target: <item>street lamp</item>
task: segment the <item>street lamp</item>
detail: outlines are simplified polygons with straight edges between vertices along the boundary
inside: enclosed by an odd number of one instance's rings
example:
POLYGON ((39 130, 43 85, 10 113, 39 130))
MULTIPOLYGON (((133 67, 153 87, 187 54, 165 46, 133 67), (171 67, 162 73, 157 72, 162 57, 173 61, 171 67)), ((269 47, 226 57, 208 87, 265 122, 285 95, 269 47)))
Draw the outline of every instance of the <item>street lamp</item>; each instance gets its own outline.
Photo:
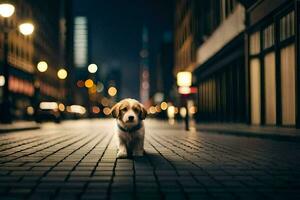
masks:
MULTIPOLYGON (((189 88, 192 84, 192 73, 187 71, 177 72, 177 85, 180 87, 189 88)), ((184 96, 184 102, 186 109, 187 112, 185 116, 185 128, 188 132, 189 130, 189 119, 188 108, 186 96, 184 96)))
POLYGON ((117 89, 114 87, 110 87, 108 90, 108 92, 109 96, 114 97, 117 93, 117 89))
MULTIPOLYGON (((9 38, 9 33, 13 30, 15 30, 15 27, 11 27, 8 22, 8 18, 12 16, 14 14, 15 10, 15 9, 14 5, 7 3, 1 3, 0 6, 0 16, 4 18, 4 23, 2 28, 4 35, 3 57, 3 75, 4 79, 3 84, 4 82, 3 89, 3 93, 1 105, 1 122, 6 123, 11 123, 12 119, 11 120, 10 105, 9 82, 9 67, 8 58, 9 46, 8 42, 9 38)), ((24 23, 19 26, 19 31, 24 35, 28 35, 32 34, 34 30, 34 26, 30 23, 24 23)))
POLYGON ((37 68, 39 72, 46 72, 48 68, 48 66, 47 62, 43 61, 41 61, 37 64, 37 68))
POLYGON ((19 25, 19 30, 24 36, 31 35, 33 33, 34 29, 34 25, 32 23, 28 22, 24 23, 23 23, 19 25))
POLYGON ((57 73, 58 78, 62 80, 66 79, 68 74, 66 70, 64 69, 59 69, 57 73))
POLYGON ((1 4, 0 5, 0 15, 5 18, 7 18, 11 17, 14 13, 15 11, 15 7, 11 4, 7 3, 3 3, 1 4))
POLYGON ((90 64, 88 67, 88 71, 91 73, 96 73, 98 69, 97 65, 95 64, 90 64))

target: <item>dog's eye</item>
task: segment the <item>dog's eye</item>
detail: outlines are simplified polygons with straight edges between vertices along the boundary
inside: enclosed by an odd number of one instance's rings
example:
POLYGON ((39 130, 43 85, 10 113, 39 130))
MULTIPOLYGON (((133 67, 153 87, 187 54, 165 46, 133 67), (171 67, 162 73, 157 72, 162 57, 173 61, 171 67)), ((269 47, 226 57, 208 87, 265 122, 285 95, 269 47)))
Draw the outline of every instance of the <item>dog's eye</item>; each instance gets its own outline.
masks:
POLYGON ((126 112, 127 111, 127 107, 125 107, 121 109, 122 111, 126 112))
POLYGON ((133 111, 137 113, 139 112, 139 109, 137 108, 133 108, 133 111))

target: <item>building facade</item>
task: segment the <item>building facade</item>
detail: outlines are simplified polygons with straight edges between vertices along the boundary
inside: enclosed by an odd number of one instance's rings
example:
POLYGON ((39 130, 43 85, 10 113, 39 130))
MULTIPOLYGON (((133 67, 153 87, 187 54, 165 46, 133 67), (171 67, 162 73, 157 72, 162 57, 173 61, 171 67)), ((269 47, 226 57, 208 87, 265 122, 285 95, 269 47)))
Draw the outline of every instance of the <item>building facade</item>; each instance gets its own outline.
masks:
POLYGON ((279 0, 273 1, 266 0, 262 1, 246 1, 242 2, 247 6, 247 23, 246 52, 246 67, 247 101, 248 107, 247 118, 249 123, 263 125, 300 126, 299 111, 299 42, 299 1, 279 0))
POLYGON ((194 84, 198 86, 198 121, 238 122, 256 125, 287 126, 300 127, 300 109, 299 100, 300 90, 298 86, 299 74, 299 12, 299 1, 279 0, 216 0, 205 2, 182 1, 178 0, 176 28, 175 62, 177 70, 193 71, 194 84), (196 46, 196 58, 187 54, 181 58, 179 54, 187 49, 191 52, 195 50, 189 46, 189 38, 193 38, 193 42, 196 46), (192 24, 185 29, 183 24, 192 24), (182 19, 182 23, 178 23, 178 19, 182 19), (186 37, 179 37, 181 33, 186 37), (186 17, 188 22, 184 21, 186 17))
POLYGON ((202 26, 207 29, 205 39, 200 45, 197 50, 197 68, 193 71, 197 78, 197 84, 199 88, 198 92, 199 108, 198 112, 199 120, 204 121, 238 122, 245 122, 245 91, 244 42, 245 20, 245 11, 243 6, 234 0, 227 0, 223 1, 215 1, 215 4, 207 5, 207 15, 204 15, 204 21, 214 18, 218 18, 212 21, 216 21, 216 25, 202 26))
MULTIPOLYGON (((60 0, 41 2, 30 0, 15 0, 14 5, 16 10, 14 15, 7 20, 12 29, 9 34, 9 50, 8 55, 9 71, 10 75, 9 80, 9 86, 11 106, 11 111, 14 119, 24 119, 28 117, 28 114, 32 114, 32 109, 27 109, 33 107, 34 102, 38 100, 34 99, 39 97, 38 101, 48 100, 61 101, 64 99, 64 91, 63 84, 59 82, 56 74, 59 67, 64 65, 64 60, 59 51, 56 50, 60 49, 60 30, 59 26, 60 14, 60 0), (33 34, 29 36, 24 36, 17 30, 17 26, 24 20, 29 20, 33 22, 35 26, 35 30, 33 34), (47 71, 43 73, 38 73, 36 68, 38 61, 46 61, 48 65, 47 71), (39 96, 35 95, 37 91, 39 91, 39 96)), ((0 30, 0 60, 2 61, 4 39, 3 34, 0 30)), ((0 24, 5 22, 1 19, 0 24)), ((3 70, 2 65, 0 71, 3 70)))

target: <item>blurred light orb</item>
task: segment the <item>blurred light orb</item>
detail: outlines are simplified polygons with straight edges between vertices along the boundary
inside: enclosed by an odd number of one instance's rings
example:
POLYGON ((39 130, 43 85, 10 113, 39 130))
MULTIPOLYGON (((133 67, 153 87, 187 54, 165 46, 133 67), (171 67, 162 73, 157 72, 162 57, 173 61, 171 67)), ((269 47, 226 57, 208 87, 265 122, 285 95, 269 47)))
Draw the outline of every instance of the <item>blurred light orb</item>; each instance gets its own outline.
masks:
POLYGON ((85 86, 85 84, 83 80, 78 80, 77 83, 77 87, 81 88, 85 86))
POLYGON ((167 110, 167 114, 169 119, 173 119, 175 116, 175 107, 173 106, 169 106, 167 110))
POLYGON ((185 107, 181 107, 179 112, 181 117, 184 118, 186 117, 187 113, 187 109, 185 107))
POLYGON ((5 84, 5 78, 2 74, 0 77, 0 87, 4 86, 5 84))
POLYGON ((0 3, 0 15, 5 18, 11 17, 13 15, 15 11, 15 7, 11 4, 6 3, 2 3, 1 5, 0 3))
POLYGON ((149 113, 151 114, 155 114, 156 112, 156 107, 155 106, 151 106, 149 109, 149 113))
POLYGON ((162 102, 160 105, 162 110, 167 110, 168 106, 169 105, 165 102, 162 102))
POLYGON ((65 105, 61 103, 58 105, 59 112, 60 111, 62 112, 65 111, 65 105))
POLYGON ((192 84, 192 73, 190 72, 185 71, 177 73, 177 85, 181 87, 190 87, 192 84))
POLYGON ((58 70, 57 74, 58 78, 62 80, 66 79, 68 74, 66 70, 65 69, 61 69, 59 70, 58 70))
POLYGON ((95 64, 90 64, 88 67, 88 71, 91 73, 96 73, 98 69, 97 65, 95 64))
POLYGON ((197 110, 196 106, 193 106, 189 108, 189 112, 192 114, 194 114, 198 111, 197 110))
POLYGON ((100 108, 97 106, 93 106, 92 108, 92 112, 95 114, 99 114, 100 112, 100 108))
POLYGON ((37 68, 39 72, 46 72, 48 68, 48 66, 47 62, 43 61, 41 61, 37 64, 37 68))
POLYGON ((100 93, 103 91, 104 87, 103 83, 99 82, 97 84, 97 92, 100 93))
POLYGON ((85 82, 85 87, 88 88, 92 88, 94 84, 93 80, 89 79, 88 78, 85 82))
POLYGON ((103 109, 103 112, 107 117, 110 113, 110 108, 106 107, 103 109))
POLYGON ((24 23, 19 25, 19 30, 23 35, 28 36, 26 35, 31 35, 33 33, 34 29, 34 25, 31 23, 24 23))
POLYGON ((27 107, 26 111, 27 109, 27 114, 29 115, 33 115, 34 113, 34 108, 31 106, 27 107))
POLYGON ((101 100, 101 104, 105 107, 109 105, 109 100, 105 97, 104 96, 101 100))
POLYGON ((161 109, 159 105, 156 105, 155 108, 156 112, 159 112, 157 113, 161 112, 161 109))
POLYGON ((97 92, 96 85, 93 84, 91 88, 89 88, 89 93, 91 94, 95 94, 97 92))
POLYGON ((117 93, 117 89, 114 87, 110 87, 108 90, 108 94, 112 97, 114 97, 117 93))

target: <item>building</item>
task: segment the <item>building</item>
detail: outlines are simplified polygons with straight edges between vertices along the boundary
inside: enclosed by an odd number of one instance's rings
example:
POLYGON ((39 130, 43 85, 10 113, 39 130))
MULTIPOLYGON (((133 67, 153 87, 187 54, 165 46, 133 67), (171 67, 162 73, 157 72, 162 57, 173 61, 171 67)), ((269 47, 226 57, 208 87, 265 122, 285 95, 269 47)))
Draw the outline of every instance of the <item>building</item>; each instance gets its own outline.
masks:
POLYGON ((149 39, 148 34, 148 29, 145 27, 143 27, 142 38, 142 49, 140 52, 140 60, 141 58, 140 67, 140 101, 144 104, 145 104, 149 101, 150 93, 149 73, 149 56, 148 43, 149 39))
POLYGON ((206 2, 177 0, 176 40, 175 51, 176 72, 186 70, 193 72, 194 82, 198 88, 198 120, 203 121, 239 122, 257 125, 285 126, 300 127, 300 111, 299 100, 300 90, 297 86, 300 74, 298 69, 299 63, 299 15, 299 1, 277 0, 214 0, 206 2), (190 44, 190 40, 196 41, 196 58, 192 57, 194 50, 190 44))
MULTIPOLYGON (((65 63, 60 51, 56 51, 60 48, 60 29, 59 25, 60 15, 60 0, 38 2, 31 0, 15 0, 14 4, 16 11, 14 15, 8 19, 9 24, 15 29, 17 29, 17 25, 24 20, 30 19, 35 24, 35 32, 29 36, 24 36, 16 30, 9 33, 9 45, 8 60, 10 76, 9 79, 9 84, 11 111, 14 119, 23 119, 33 112, 31 109, 35 101, 49 100, 56 101, 63 101, 64 97, 64 87, 62 82, 59 82, 56 74, 58 68, 65 63), (39 61, 45 61, 48 65, 47 71, 43 73, 38 73, 36 66, 39 61), (37 91, 39 91, 39 96, 35 95, 37 91), (39 100, 34 99, 39 97, 39 100)), ((3 55, 3 33, 0 31, 0 55, 3 55)), ((0 23, 4 23, 2 18, 0 23)))
POLYGON ((151 89, 151 94, 152 98, 154 95, 154 102, 156 97, 161 96, 164 98, 156 98, 157 99, 161 101, 156 102, 154 103, 160 103, 162 100, 167 101, 171 101, 172 89, 173 89, 174 81, 173 71, 174 65, 174 53, 173 42, 174 40, 171 31, 166 31, 165 33, 164 31, 162 42, 160 48, 159 54, 157 56, 157 60, 154 77, 152 78, 151 89))
POLYGON ((198 107, 198 111, 197 115, 199 121, 243 122, 246 120, 245 113, 245 86, 244 79, 245 79, 244 54, 245 8, 235 0, 215 0, 207 1, 187 0, 189 1, 179 0, 176 7, 176 15, 175 50, 175 74, 179 71, 189 71, 193 72, 193 82, 198 88, 198 97, 195 103, 198 107))
POLYGON ((299 67, 299 23, 300 19, 299 16, 300 2, 295 0, 264 0, 262 1, 241 1, 247 7, 247 31, 245 45, 246 43, 246 73, 247 105, 247 121, 252 124, 265 125, 271 125, 294 126, 300 127, 300 110, 299 99, 300 91, 299 82, 300 78, 299 67))
POLYGON ((177 0, 175 7, 175 30, 174 37, 175 45, 174 43, 175 58, 175 62, 174 75, 176 76, 177 72, 184 70, 192 71, 194 67, 195 69, 196 63, 196 51, 199 44, 199 27, 197 25, 199 18, 199 10, 197 10, 197 4, 198 4, 197 0, 177 0))

